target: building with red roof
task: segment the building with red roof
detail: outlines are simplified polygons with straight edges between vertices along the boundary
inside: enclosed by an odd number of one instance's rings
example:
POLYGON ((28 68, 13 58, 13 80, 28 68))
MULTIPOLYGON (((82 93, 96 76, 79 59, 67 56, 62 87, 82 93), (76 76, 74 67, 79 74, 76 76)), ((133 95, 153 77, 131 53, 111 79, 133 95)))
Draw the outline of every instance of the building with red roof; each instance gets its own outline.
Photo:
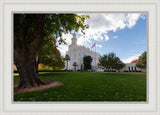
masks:
POLYGON ((131 63, 135 63, 139 60, 137 59, 133 60, 132 59, 131 63))
POLYGON ((136 62, 139 60, 137 59, 133 60, 132 59, 131 63, 125 63, 125 67, 124 67, 119 71, 124 72, 146 72, 146 69, 140 68, 136 66, 136 62))

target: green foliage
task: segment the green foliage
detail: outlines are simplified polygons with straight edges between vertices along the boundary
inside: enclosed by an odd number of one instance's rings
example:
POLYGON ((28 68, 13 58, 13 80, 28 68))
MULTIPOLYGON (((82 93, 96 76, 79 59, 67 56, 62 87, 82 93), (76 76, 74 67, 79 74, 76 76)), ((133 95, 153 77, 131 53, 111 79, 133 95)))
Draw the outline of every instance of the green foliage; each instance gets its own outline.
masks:
POLYGON ((34 37, 33 38, 34 34, 33 35, 34 31, 34 28, 35 16, 32 14, 29 15, 25 14, 14 14, 14 46, 16 47, 20 45, 26 45, 26 47, 29 47, 29 44, 33 41, 34 37), (24 36, 23 37, 25 38, 19 38, 20 34, 20 33, 24 34, 20 37, 24 36), (22 42, 23 40, 23 44, 22 42))
POLYGON ((73 66, 78 66, 76 61, 75 63, 74 61, 73 66))
POLYGON ((118 58, 120 57, 117 57, 115 53, 112 52, 103 56, 101 56, 101 58, 99 60, 99 64, 98 65, 103 67, 103 69, 115 69, 119 70, 125 66, 123 62, 118 58))
POLYGON ((100 57, 98 65, 103 67, 103 69, 109 69, 108 59, 108 55, 105 55, 100 57))
POLYGON ((65 58, 66 61, 70 60, 70 56, 67 54, 66 53, 65 58))
POLYGON ((142 56, 139 56, 137 63, 136 61, 136 66, 142 68, 146 68, 146 58, 147 52, 145 50, 145 52, 140 55, 142 56))
MULTIPOLYGON (((24 51, 25 57, 30 57, 30 55, 32 55, 31 57, 34 57, 38 50, 45 41, 44 37, 45 38, 49 38, 47 37, 51 35, 56 39, 59 37, 61 38, 57 40, 60 43, 58 44, 65 43, 65 39, 61 37, 63 32, 64 33, 66 34, 74 30, 74 31, 78 31, 80 30, 83 34, 84 32, 84 30, 88 28, 88 25, 85 24, 85 20, 90 17, 89 16, 73 14, 68 14, 63 13, 59 14, 14 14, 14 48, 17 49, 22 50, 23 53, 24 51)), ((17 57, 14 58, 17 59, 17 57)))
POLYGON ((119 70, 125 66, 125 64, 118 58, 120 57, 116 57, 113 64, 113 68, 119 70))
POLYGON ((60 54, 59 50, 57 48, 56 43, 56 39, 53 38, 53 36, 48 36, 47 40, 45 37, 45 41, 44 41, 42 46, 37 53, 37 57, 39 60, 39 62, 45 65, 53 68, 54 69, 60 69, 64 68, 64 61, 60 54))
MULTIPOLYGON (((18 94, 14 95, 14 101, 37 101, 35 102, 42 101, 52 101, 50 102, 61 101, 114 101, 112 102, 119 101, 123 102, 122 101, 126 102, 131 101, 129 102, 135 101, 139 101, 143 102, 147 100, 146 91, 146 74, 142 73, 116 73, 96 72, 45 72, 41 73, 41 71, 39 77, 44 80, 49 80, 60 81, 64 83, 64 85, 55 87, 48 89, 40 91, 26 92, 27 93, 18 94)), ((15 73, 14 81, 19 81, 19 77, 15 73)))
MULTIPOLYGON (((88 28, 90 26, 86 25, 85 24, 85 20, 90 17, 83 15, 80 16, 76 14, 65 14, 61 13, 63 14, 49 14, 45 15, 45 33, 46 31, 47 35, 54 34, 52 35, 56 38, 63 35, 62 34, 62 33, 66 33, 64 34, 71 32, 73 30, 77 31, 80 30, 81 30, 82 33, 84 33, 84 30, 88 28)), ((65 39, 64 39, 60 37, 59 41, 60 45, 61 43, 65 43, 65 39)))
POLYGON ((74 62, 73 64, 75 72, 76 70, 76 66, 78 66, 77 62, 74 62))
POLYGON ((91 56, 84 56, 83 58, 84 70, 92 69, 91 68, 91 64, 92 60, 93 60, 91 56))
MULTIPOLYGON (((44 84, 41 80, 37 80, 37 73, 38 63, 36 63, 36 55, 39 49, 42 48, 39 52, 38 56, 37 56, 43 64, 51 66, 54 68, 61 67, 65 64, 64 63, 60 57, 61 57, 59 51, 55 48, 57 47, 52 47, 53 43, 50 39, 50 35, 51 35, 56 39, 59 37, 61 38, 57 40, 58 44, 65 43, 65 39, 62 38, 62 34, 64 33, 68 33, 72 31, 77 31, 79 30, 83 32, 84 30, 88 28, 88 27, 85 23, 85 19, 89 18, 86 16, 79 16, 76 14, 63 14, 65 13, 59 14, 25 14, 27 13, 21 14, 15 13, 14 16, 14 64, 18 67, 17 69, 19 72, 21 77, 21 81, 19 87, 30 87, 39 85, 44 84), (37 69, 32 69, 34 67, 37 69)), ((56 40, 55 39, 54 44, 56 41, 56 40)))
MULTIPOLYGON (((61 36, 63 32, 64 33, 67 33, 72 31, 73 30, 78 31, 79 29, 84 33, 83 31, 89 27, 88 25, 85 25, 85 20, 89 18, 89 16, 73 14, 60 13, 62 14, 38 14, 44 16, 44 28, 43 33, 44 31, 45 36, 52 34, 57 37, 61 36)), ((26 36, 27 35, 33 35, 34 29, 34 21, 36 21, 35 18, 35 14, 14 14, 14 18, 15 18, 14 22, 15 22, 14 28, 15 34, 17 33, 18 35, 17 31, 21 31, 19 30, 23 27, 22 26, 26 28, 27 30, 26 36)))

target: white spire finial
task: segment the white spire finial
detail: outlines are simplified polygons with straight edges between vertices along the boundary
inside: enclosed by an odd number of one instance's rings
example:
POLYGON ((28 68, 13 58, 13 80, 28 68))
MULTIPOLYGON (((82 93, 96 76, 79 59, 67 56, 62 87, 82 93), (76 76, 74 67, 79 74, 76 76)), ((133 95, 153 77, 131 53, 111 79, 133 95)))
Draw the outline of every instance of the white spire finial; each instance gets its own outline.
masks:
POLYGON ((76 37, 75 31, 72 35, 73 35, 73 38, 77 38, 76 37))

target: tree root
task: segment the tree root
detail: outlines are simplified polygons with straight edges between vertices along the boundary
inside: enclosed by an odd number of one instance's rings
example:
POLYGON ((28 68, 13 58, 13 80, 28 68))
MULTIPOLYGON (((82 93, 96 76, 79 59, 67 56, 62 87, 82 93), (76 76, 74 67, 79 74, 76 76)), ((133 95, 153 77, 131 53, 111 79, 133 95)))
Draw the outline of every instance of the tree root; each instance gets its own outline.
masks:
POLYGON ((35 87, 43 85, 47 85, 48 83, 46 81, 40 80, 38 77, 37 79, 33 81, 25 80, 21 80, 18 86, 18 88, 22 88, 23 89, 28 88, 35 87))

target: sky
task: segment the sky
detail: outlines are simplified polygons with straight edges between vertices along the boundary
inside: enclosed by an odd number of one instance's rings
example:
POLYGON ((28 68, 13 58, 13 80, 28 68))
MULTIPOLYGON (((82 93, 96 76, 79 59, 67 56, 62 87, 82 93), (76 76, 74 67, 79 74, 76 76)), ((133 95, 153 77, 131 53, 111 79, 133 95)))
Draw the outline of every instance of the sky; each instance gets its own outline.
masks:
MULTIPOLYGON (((91 48, 94 43, 96 44, 96 47, 92 48, 91 50, 98 52, 102 56, 111 52, 113 52, 125 63, 129 63, 133 60, 138 58, 144 51, 147 51, 147 14, 143 13, 87 13, 83 14, 77 14, 80 15, 88 15, 91 17, 84 22, 89 25, 89 29, 84 30, 85 34, 84 36, 80 31, 76 32, 77 40, 77 44, 79 45, 83 45, 89 48, 91 48)), ((72 34, 64 34, 63 33, 62 38, 66 39, 66 41, 68 45, 62 44, 58 46, 58 48, 63 56, 67 53, 65 52, 68 51, 68 47, 71 43, 72 34)))

